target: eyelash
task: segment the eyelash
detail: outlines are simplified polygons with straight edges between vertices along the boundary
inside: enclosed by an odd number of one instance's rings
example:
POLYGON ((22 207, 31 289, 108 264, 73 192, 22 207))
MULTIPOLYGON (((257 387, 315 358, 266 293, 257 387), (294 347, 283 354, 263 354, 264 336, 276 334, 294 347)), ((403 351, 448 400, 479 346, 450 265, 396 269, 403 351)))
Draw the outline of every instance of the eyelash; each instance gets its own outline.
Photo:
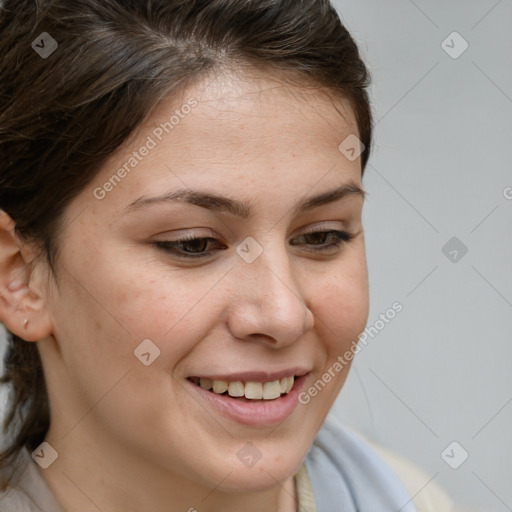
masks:
MULTIPOLYGON (((176 246, 182 246, 188 243, 200 241, 204 240, 209 241, 211 240, 216 241, 216 239, 209 237, 194 237, 193 234, 182 238, 171 241, 157 241, 153 244, 160 249, 174 254, 179 257, 186 259, 196 259, 203 258, 209 255, 208 251, 198 252, 193 252, 181 251, 176 246)), ((313 250, 316 252, 320 252, 349 243, 354 239, 356 235, 345 231, 333 230, 315 231, 304 233, 297 238, 313 235, 323 234, 327 236, 330 235, 334 235, 337 239, 336 241, 326 245, 320 244, 309 244, 307 245, 322 246, 313 250)), ((295 246, 299 244, 291 244, 295 246)))

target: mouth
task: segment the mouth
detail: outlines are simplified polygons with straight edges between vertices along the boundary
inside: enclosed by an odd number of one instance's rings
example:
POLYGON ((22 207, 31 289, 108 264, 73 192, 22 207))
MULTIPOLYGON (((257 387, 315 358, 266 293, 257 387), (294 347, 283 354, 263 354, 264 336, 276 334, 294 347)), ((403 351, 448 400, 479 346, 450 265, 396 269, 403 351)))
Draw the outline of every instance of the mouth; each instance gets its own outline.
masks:
POLYGON ((310 370, 298 367, 285 369, 272 373, 258 371, 241 373, 194 376, 186 378, 190 390, 212 414, 219 414, 239 424, 255 428, 265 428, 279 424, 291 415, 297 408, 299 403, 298 396, 310 375, 310 370))
POLYGON ((269 381, 241 380, 235 380, 213 379, 205 377, 189 377, 188 380, 197 386, 216 395, 221 395, 243 401, 252 401, 256 400, 267 401, 275 400, 290 393, 294 386, 299 376, 295 375, 291 375, 269 381))

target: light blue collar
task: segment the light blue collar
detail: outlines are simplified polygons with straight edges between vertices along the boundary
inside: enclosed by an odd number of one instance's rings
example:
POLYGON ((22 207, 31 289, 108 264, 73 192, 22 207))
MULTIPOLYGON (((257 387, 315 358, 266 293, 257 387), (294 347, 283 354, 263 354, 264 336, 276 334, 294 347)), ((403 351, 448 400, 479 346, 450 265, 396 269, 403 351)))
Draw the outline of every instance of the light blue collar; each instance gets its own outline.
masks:
POLYGON ((319 432, 305 459, 305 464, 309 475, 318 512, 417 512, 410 495, 394 472, 374 450, 358 436, 328 417, 319 432))

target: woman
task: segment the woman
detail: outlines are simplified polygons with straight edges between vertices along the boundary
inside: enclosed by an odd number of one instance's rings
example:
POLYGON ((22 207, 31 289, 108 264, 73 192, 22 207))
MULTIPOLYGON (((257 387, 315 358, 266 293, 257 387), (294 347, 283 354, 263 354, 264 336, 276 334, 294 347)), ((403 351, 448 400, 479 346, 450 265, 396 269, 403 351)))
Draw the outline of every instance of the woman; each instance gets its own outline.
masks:
POLYGON ((371 147, 371 114, 367 95, 368 75, 355 44, 328 2, 317 0, 152 0, 7 1, 1 9, 0 120, 0 240, 1 318, 10 336, 3 381, 12 389, 5 429, 0 510, 133 511, 309 511, 449 510, 432 485, 416 497, 415 469, 399 470, 396 460, 349 431, 324 421, 347 376, 351 358, 337 360, 352 349, 368 318, 368 288, 361 214, 365 194, 361 180, 371 147))

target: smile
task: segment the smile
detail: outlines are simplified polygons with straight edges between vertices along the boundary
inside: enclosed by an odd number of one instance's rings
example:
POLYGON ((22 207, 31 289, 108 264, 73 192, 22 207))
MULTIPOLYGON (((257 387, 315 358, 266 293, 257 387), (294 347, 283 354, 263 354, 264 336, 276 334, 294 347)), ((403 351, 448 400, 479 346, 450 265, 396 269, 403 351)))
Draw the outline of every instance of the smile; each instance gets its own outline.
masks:
POLYGON ((292 390, 296 378, 293 374, 282 378, 266 382, 250 381, 243 382, 239 380, 230 382, 225 380, 213 380, 209 378, 201 377, 191 377, 189 380, 203 389, 219 395, 228 395, 233 398, 243 398, 251 400, 273 400, 287 394, 292 390))
POLYGON ((305 366, 283 368, 274 372, 260 371, 247 371, 227 374, 221 373, 206 375, 193 375, 186 378, 187 388, 192 395, 196 396, 207 410, 214 415, 219 414, 232 420, 239 424, 254 427, 269 427, 280 423, 290 416, 299 405, 298 396, 305 384, 306 379, 309 379, 311 370, 305 366))

